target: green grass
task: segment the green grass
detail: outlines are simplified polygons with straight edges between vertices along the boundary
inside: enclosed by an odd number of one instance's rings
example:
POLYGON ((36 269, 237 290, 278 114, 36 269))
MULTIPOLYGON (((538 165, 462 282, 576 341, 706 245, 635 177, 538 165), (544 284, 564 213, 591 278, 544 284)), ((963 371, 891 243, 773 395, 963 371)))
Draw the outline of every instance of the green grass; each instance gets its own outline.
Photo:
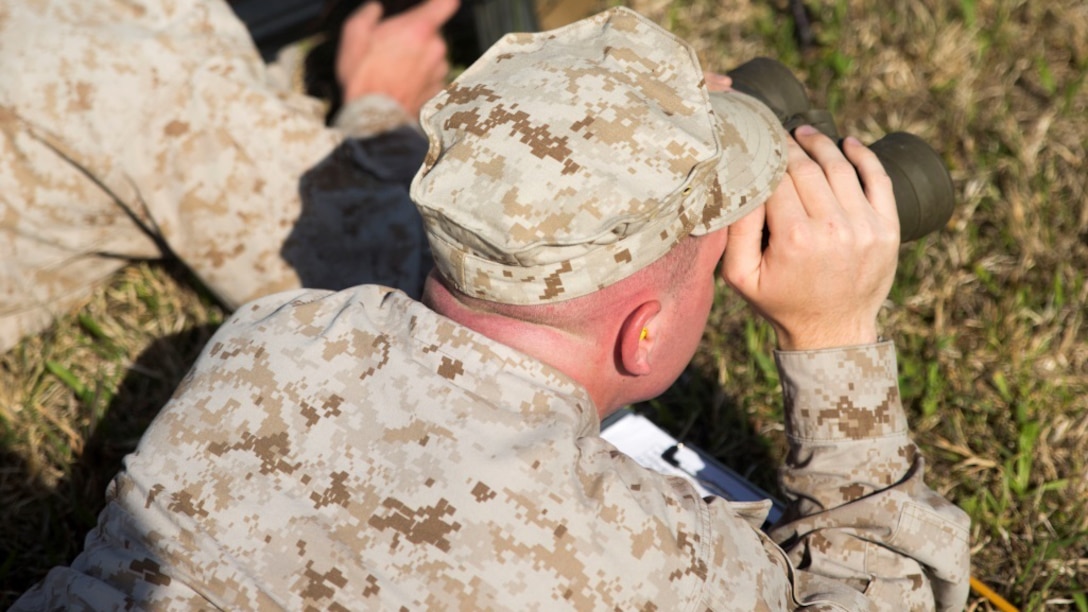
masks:
POLYGON ((93 526, 104 501, 105 487, 124 455, 133 450, 146 426, 162 406, 225 313, 186 280, 184 274, 164 267, 141 264, 127 268, 80 309, 39 337, 29 339, 0 357, 0 528, 0 607, 5 607, 53 565, 67 563, 81 550, 83 536, 93 526))
MULTIPOLYGON (((927 455, 930 484, 972 515, 973 575, 1024 610, 1088 610, 1088 320, 1088 202, 1084 164, 1088 142, 1088 6, 1081 0, 1030 3, 1010 0, 840 0, 808 3, 815 45, 799 46, 786 0, 747 2, 736 0, 632 0, 627 2, 692 42, 706 66, 724 71, 760 54, 780 58, 808 85, 813 101, 834 111, 840 130, 870 142, 893 130, 914 131, 941 152, 954 177, 958 209, 944 230, 902 248, 896 284, 881 316, 884 331, 899 347, 901 389, 917 441, 927 455)), ((0 359, 0 607, 55 565, 72 559, 101 504, 105 485, 225 313, 183 277, 163 267, 141 264, 128 268, 77 312, 0 359)), ((691 368, 667 395, 640 408, 676 435, 711 451, 770 491, 777 491, 774 468, 783 450, 779 385, 772 358, 773 333, 722 287, 701 348, 691 368)), ((981 598, 971 597, 969 610, 996 610, 981 598)))
MULTIPOLYGON (((721 26, 758 38, 742 47, 782 58, 804 77, 815 100, 835 112, 841 130, 872 140, 895 129, 916 132, 943 153, 956 183, 959 206, 947 229, 903 248, 898 279, 884 314, 886 333, 898 342, 902 389, 918 440, 929 456, 932 484, 973 515, 974 575, 1026 610, 1084 606, 1088 563, 1088 515, 1086 511, 1085 443, 1088 430, 1088 288, 1088 213, 1083 165, 1088 140, 1086 75, 1088 10, 1083 2, 868 2, 810 2, 817 45, 803 51, 782 38, 784 3, 751 4, 752 15, 715 18, 707 2, 688 2, 691 20, 678 20, 675 3, 670 11, 684 37, 715 39, 721 26)), ((752 347, 751 321, 741 312, 738 321, 725 320, 726 331, 709 329, 706 351, 716 353, 720 368, 731 368, 728 392, 768 395, 774 381, 757 364, 769 347, 769 337, 752 347)), ((775 423, 775 406, 753 410, 752 423, 775 423)), ((704 50, 705 57, 737 58, 729 45, 704 50)), ((734 455, 726 462, 745 465, 744 455, 734 455)), ((728 437, 731 431, 721 430, 703 436, 728 437)), ((762 434, 774 440, 777 430, 768 427, 762 434)), ((972 606, 987 610, 988 604, 973 599, 972 606)))
MULTIPOLYGON (((958 200, 956 212, 945 230, 902 248, 897 281, 882 316, 885 334, 897 341, 901 389, 919 443, 929 457, 930 483, 972 515, 973 574, 1023 609, 1083 608, 1088 580, 1088 513, 1085 509, 1088 420, 1088 287, 1088 201, 1083 163, 1088 135, 1088 95, 1083 87, 1088 63, 1088 8, 1081 2, 1028 3, 1005 1, 863 1, 807 2, 816 44, 804 49, 795 42, 787 2, 727 3, 692 1, 671 3, 635 2, 695 44, 707 65, 723 71, 757 54, 778 57, 805 81, 816 104, 834 111, 840 130, 871 142, 890 131, 907 130, 922 136, 942 154, 953 175, 958 200)), ((776 378, 767 365, 774 338, 724 288, 692 375, 646 410, 669 429, 719 453, 727 464, 743 468, 782 451, 776 378), (711 381, 719 400, 692 381, 711 381)), ((760 468, 753 474, 758 483, 774 492, 774 474, 760 468)), ((974 597, 971 609, 992 609, 990 604, 974 597)))

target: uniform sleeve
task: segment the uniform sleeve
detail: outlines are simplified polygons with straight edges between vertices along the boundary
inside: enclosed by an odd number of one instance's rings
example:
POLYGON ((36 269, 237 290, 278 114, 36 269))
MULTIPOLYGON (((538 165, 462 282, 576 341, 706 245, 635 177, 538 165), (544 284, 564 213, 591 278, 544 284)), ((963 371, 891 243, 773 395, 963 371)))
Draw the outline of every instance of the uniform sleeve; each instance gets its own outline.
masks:
POLYGON ((334 127, 353 138, 366 138, 408 126, 418 131, 419 127, 415 118, 409 116, 403 107, 392 98, 383 94, 369 94, 355 99, 345 104, 337 113, 333 120, 334 127))
POLYGON ((908 434, 908 425, 899 394, 894 346, 889 341, 877 344, 836 350, 776 353, 784 394, 789 452, 780 477, 791 508, 770 534, 788 554, 801 577, 794 586, 801 590, 808 579, 815 585, 825 584, 828 578, 863 592, 878 610, 924 609, 961 610, 967 598, 969 573, 968 516, 924 484, 924 461, 908 434))
MULTIPOLYGON (((293 233, 300 215, 324 215, 324 226, 350 229, 321 235, 321 245, 370 239, 376 247, 389 237, 404 237, 396 230, 369 223, 366 214, 370 193, 387 203, 396 202, 402 225, 416 222, 406 187, 355 165, 341 172, 325 172, 319 194, 356 198, 350 210, 339 204, 322 211, 323 202, 307 202, 299 179, 317 165, 358 158, 333 155, 348 137, 368 137, 393 131, 404 137, 423 139, 410 128, 399 130, 409 118, 381 95, 355 101, 333 129, 324 125, 324 109, 318 101, 287 89, 270 74, 243 25, 222 0, 134 1, 95 0, 77 3, 54 1, 15 4, 0 20, 3 35, 0 71, 6 82, 0 106, 17 116, 26 140, 42 144, 34 166, 37 174, 71 177, 54 201, 33 200, 42 220, 71 218, 79 221, 18 228, 49 248, 63 236, 63 248, 37 258, 45 269, 87 256, 121 258, 148 256, 148 242, 178 257, 223 301, 233 307, 258 296, 303 285, 313 271, 297 269, 313 235, 293 233), (140 231, 117 232, 123 223, 140 231), (353 181, 365 174, 366 190, 353 181), (89 211, 80 217, 68 211, 89 211), (283 252, 290 239, 292 253, 283 252)), ((348 265, 311 257, 330 276, 348 265)), ((422 154, 400 161, 405 168, 417 167, 422 154)), ((40 271, 26 270, 31 279, 40 271)))

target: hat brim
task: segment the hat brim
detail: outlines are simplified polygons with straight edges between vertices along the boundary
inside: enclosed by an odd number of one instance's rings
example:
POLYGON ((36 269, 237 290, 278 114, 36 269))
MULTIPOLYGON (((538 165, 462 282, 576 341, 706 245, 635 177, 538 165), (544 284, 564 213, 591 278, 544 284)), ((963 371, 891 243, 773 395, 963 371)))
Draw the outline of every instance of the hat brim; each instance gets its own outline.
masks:
POLYGON ((709 97, 712 108, 717 118, 720 141, 723 151, 717 166, 718 178, 724 203, 713 217, 704 216, 700 224, 690 232, 694 235, 708 234, 725 227, 742 218, 766 201, 782 179, 786 170, 788 134, 771 109, 752 96, 736 91, 710 92, 709 97))

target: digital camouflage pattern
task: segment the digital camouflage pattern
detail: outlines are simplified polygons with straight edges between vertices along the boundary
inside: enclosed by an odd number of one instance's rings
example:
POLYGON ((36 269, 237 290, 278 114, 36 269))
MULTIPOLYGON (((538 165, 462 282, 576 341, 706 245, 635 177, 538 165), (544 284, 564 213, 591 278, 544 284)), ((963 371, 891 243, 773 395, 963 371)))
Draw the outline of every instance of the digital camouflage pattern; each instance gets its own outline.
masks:
POLYGON ((264 65, 246 29, 223 0, 22 0, 0 3, 0 259, 0 351, 49 324, 54 315, 70 310, 100 281, 132 259, 178 256, 230 308, 271 292, 303 286, 339 289, 363 282, 385 283, 418 295, 431 264, 418 214, 407 196, 407 186, 423 157, 427 144, 411 118, 391 99, 380 96, 363 97, 341 110, 336 129, 325 128, 321 102, 293 91, 284 68, 264 65))
POLYGON ((844 581, 893 610, 898 597, 911 604, 898 609, 931 609, 921 585, 930 585, 941 610, 960 610, 967 598, 969 569, 968 518, 963 511, 924 485, 924 460, 909 437, 908 423, 900 402, 893 345, 887 341, 874 348, 800 352, 776 352, 776 362, 782 377, 790 452, 782 478, 783 488, 793 505, 785 523, 770 532, 776 541, 787 544, 794 562, 810 571, 844 581))
POLYGON ((273 296, 245 306, 223 325, 110 488, 108 505, 71 568, 57 568, 15 605, 14 610, 77 609, 508 610, 955 610, 966 601, 967 517, 921 484, 922 461, 909 440, 897 389, 894 350, 890 343, 843 350, 779 354, 791 451, 782 473, 802 516, 774 530, 786 553, 759 529, 770 504, 702 500, 688 482, 648 471, 600 438, 597 411, 585 390, 558 371, 446 319, 398 292, 368 285, 338 293, 309 291, 273 296))
POLYGON ((423 216, 438 269, 460 291, 474 297, 512 304, 549 303, 583 296, 627 277, 666 254, 681 238, 720 230, 765 201, 786 170, 786 133, 772 112, 754 99, 736 92, 709 94, 695 51, 685 42, 631 10, 620 7, 550 32, 507 35, 422 109, 421 122, 431 147, 410 191, 423 216))
MULTIPOLYGON (((907 435, 891 343, 820 352, 779 354, 791 450, 781 473, 793 503, 787 519, 768 536, 760 530, 770 504, 702 500, 687 481, 651 473, 599 437, 597 410, 586 391, 558 371, 443 317, 398 291, 367 284, 343 292, 295 291, 250 302, 222 326, 111 485, 108 504, 72 567, 58 567, 14 605, 14 610, 70 609, 391 610, 958 610, 965 604, 968 565, 967 516, 923 485, 923 462, 907 435)), ((217 128, 164 154, 126 157, 136 121, 97 124, 84 118, 61 138, 38 119, 102 99, 96 89, 81 99, 78 79, 71 75, 50 89, 47 77, 31 75, 20 89, 40 90, 43 110, 12 118, 3 132, 11 158, 53 161, 3 170, 13 176, 34 168, 54 183, 20 180, 17 189, 40 189, 46 218, 62 219, 60 202, 90 175, 112 204, 138 203, 131 217, 189 245, 186 253, 235 255, 257 269, 276 258, 254 258, 247 241, 265 235, 261 219, 227 213, 212 184, 263 194, 257 171, 242 162, 268 150, 244 149, 217 128), (216 210, 239 224, 205 221, 207 236, 175 210, 155 208, 165 192, 182 195, 182 210, 216 210), (228 170, 213 183, 199 171, 191 183, 155 182, 151 170, 187 177, 178 160, 209 171, 223 163, 228 170), (119 161, 87 151, 100 141, 145 174, 131 172, 119 161)), ((643 236, 658 217, 688 219, 694 234, 752 203, 732 196, 708 164, 687 170, 691 178, 646 198, 644 216, 620 216, 597 241, 609 249, 620 235, 643 236), (710 199, 698 204, 682 190, 688 186, 710 199)), ((258 115, 246 115, 225 98, 215 107, 204 84, 248 73, 244 62, 222 64, 210 56, 189 72, 194 114, 176 117, 154 87, 148 97, 161 103, 160 114, 134 115, 151 134, 210 113, 264 126, 258 115)), ((461 180, 449 171, 479 155, 468 181, 501 170, 504 162, 473 150, 434 149, 432 170, 419 175, 461 180)), ((12 15, 67 15, 75 23, 111 29, 79 4, 36 3, 4 13, 0 34, 11 34, 12 15)), ((451 221, 425 200, 429 229, 477 248, 495 229, 465 232, 467 215, 451 221)), ((203 32, 215 8, 201 3, 194 19, 164 20, 146 31, 153 51, 174 32, 203 32)), ((566 295, 584 290, 579 272, 551 284, 522 277, 493 294, 511 300, 553 287, 566 295)), ((639 18, 618 10, 588 23, 604 36, 647 34, 639 18)), ((62 71, 69 62, 109 65, 115 60, 87 47, 50 67, 62 71)), ((341 147, 373 176, 383 175, 374 150, 341 147)), ((152 61, 154 79, 171 84, 176 65, 152 61)), ((566 253, 575 240, 536 248, 536 256, 566 253)), ((532 213, 525 219, 558 236, 562 227, 532 213)), ((653 259, 646 249, 627 253, 641 268, 653 259)), ((528 142, 547 134, 518 121, 528 142)), ((454 249, 438 254, 443 266, 459 260, 454 249)), ((490 194, 490 179, 471 186, 477 194, 490 194)), ((165 98, 176 101, 182 90, 162 86, 165 98)), ((291 147, 300 128, 279 134, 291 147)), ((571 226, 593 225, 592 216, 579 216, 571 226)), ((595 126, 599 138, 626 137, 595 126)), ((684 113, 669 105, 666 124, 684 113)), ((719 145, 704 139, 701 158, 719 145)), ((626 268, 626 257, 613 257, 612 267, 626 268)), ((461 278, 485 286, 475 271, 461 278)), ((140 72, 117 71, 122 83, 140 72)), ((9 205, 3 219, 23 215, 9 205)), ((548 172, 527 177, 547 184, 548 172)), ((717 123, 709 113, 695 124, 717 123)), ((766 159, 782 157, 772 144, 766 159)), ((665 139, 644 145, 670 148, 665 139)), ((551 184, 559 196, 577 196, 551 184)))

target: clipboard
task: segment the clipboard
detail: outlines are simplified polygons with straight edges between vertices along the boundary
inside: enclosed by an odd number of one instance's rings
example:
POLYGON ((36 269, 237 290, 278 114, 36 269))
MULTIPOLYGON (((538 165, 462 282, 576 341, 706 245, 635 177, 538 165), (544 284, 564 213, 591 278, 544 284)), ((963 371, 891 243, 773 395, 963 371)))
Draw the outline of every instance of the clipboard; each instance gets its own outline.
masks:
POLYGON ((704 496, 716 496, 730 501, 745 502, 772 500, 772 505, 765 526, 776 524, 785 510, 785 505, 735 471, 700 449, 680 442, 644 416, 629 409, 622 409, 607 418, 602 424, 601 437, 646 468, 666 475, 684 477, 704 496))

